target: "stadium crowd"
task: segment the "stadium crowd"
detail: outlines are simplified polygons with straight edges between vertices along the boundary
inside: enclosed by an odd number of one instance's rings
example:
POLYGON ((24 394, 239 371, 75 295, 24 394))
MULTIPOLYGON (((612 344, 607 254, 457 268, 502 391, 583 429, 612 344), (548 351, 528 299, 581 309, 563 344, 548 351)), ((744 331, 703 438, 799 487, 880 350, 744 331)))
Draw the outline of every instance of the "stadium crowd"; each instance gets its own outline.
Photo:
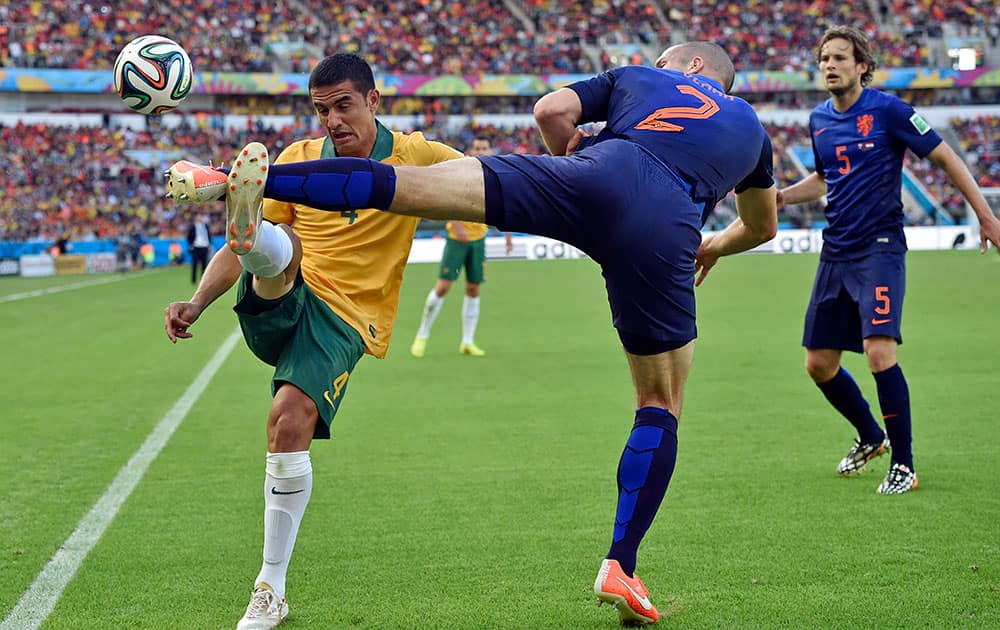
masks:
POLYGON ((290 3, 261 0, 232 0, 222 3, 212 0, 166 0, 156 3, 114 3, 71 0, 0 3, 0 66, 30 68, 107 69, 112 67, 118 52, 127 42, 140 34, 164 34, 180 41, 196 64, 198 70, 254 72, 269 72, 274 68, 267 47, 294 32, 296 38, 308 39, 315 33, 311 16, 299 14, 290 3))
MULTIPOLYGON (((747 0, 743 2, 632 0, 425 0, 343 0, 333 4, 320 0, 168 0, 152 5, 99 3, 88 0, 0 2, 0 67, 110 69, 119 48, 139 33, 178 33, 198 69, 218 71, 273 71, 284 41, 302 41, 318 55, 336 51, 357 52, 382 71, 433 75, 479 73, 589 73, 623 62, 645 62, 675 35, 726 42, 738 69, 814 72, 814 46, 823 30, 832 23, 862 24, 877 43, 880 67, 932 64, 924 39, 947 32, 988 38, 995 46, 1000 35, 1000 4, 994 0, 886 0, 879 2, 836 3, 831 0, 747 0), (641 51, 626 59, 611 55, 614 48, 641 51)), ((229 114, 263 112, 304 115, 285 128, 223 129, 214 115, 187 116, 183 126, 169 130, 153 124, 144 133, 107 127, 76 128, 47 125, 0 126, 0 165, 9 175, 0 186, 0 240, 45 240, 67 235, 74 239, 113 238, 124 232, 163 237, 181 236, 190 217, 160 198, 160 168, 181 156, 199 160, 223 159, 252 136, 278 151, 283 143, 311 132, 299 100, 254 96, 218 101, 229 114), (128 157, 145 151, 145 159, 128 157)), ((383 112, 413 116, 412 127, 459 148, 470 145, 473 134, 486 134, 500 153, 546 151, 534 127, 502 128, 476 124, 449 133, 442 124, 447 114, 480 114, 480 102, 461 96, 431 99, 386 96, 383 112)), ((1000 120, 984 116, 971 120, 953 120, 951 124, 982 187, 1000 186, 1000 120)), ((803 173, 790 146, 809 144, 807 131, 802 125, 770 125, 778 185, 796 181, 803 173)), ((933 197, 957 219, 965 216, 963 199, 938 170, 920 160, 908 159, 907 166, 933 197)), ((822 220, 821 206, 814 204, 784 208, 781 220, 787 226, 809 227, 822 220)), ((767 106, 810 108, 817 94, 767 94, 767 106)), ((904 98, 918 106, 957 98, 952 91, 917 90, 904 98)), ((491 113, 530 112, 530 98, 492 99, 491 113)), ((734 215, 731 198, 720 204, 708 227, 721 226, 734 215)), ((308 72, 310 59, 290 57, 293 71, 308 72)))
POLYGON ((51 241, 66 235, 72 240, 115 239, 125 233, 140 233, 146 237, 170 238, 183 236, 190 219, 188 211, 163 198, 162 171, 172 162, 182 156, 203 161, 224 161, 251 138, 260 140, 279 150, 288 139, 301 136, 306 131, 297 124, 278 129, 256 126, 246 129, 213 129, 194 125, 138 132, 126 129, 18 124, 14 126, 0 126, 0 141, 6 149, 0 154, 0 169, 7 174, 0 188, 0 241, 51 241), (155 157, 152 165, 128 157, 134 152, 146 152, 155 157))
MULTIPOLYGON (((234 151, 251 139, 262 141, 276 153, 290 140, 319 134, 304 116, 281 128, 268 127, 251 119, 244 128, 225 128, 217 119, 190 116, 180 127, 135 131, 121 128, 56 126, 41 124, 0 126, 0 141, 6 150, 0 154, 0 169, 8 175, 0 186, 0 241, 50 241, 67 234, 71 240, 113 239, 124 233, 140 233, 146 237, 170 238, 183 236, 190 221, 190 209, 162 199, 161 173, 170 162, 183 157, 199 161, 225 162, 234 151)), ((952 126, 982 187, 1000 186, 1000 117, 982 116, 972 120, 952 120, 952 126)), ((460 148, 470 145, 474 135, 489 136, 498 152, 546 152, 536 128, 529 126, 507 128, 473 123, 451 133, 439 125, 423 128, 427 136, 460 148)), ((796 144, 808 146, 808 132, 804 124, 766 125, 775 148, 775 177, 780 187, 799 179, 803 172, 789 148, 796 144)), ((966 215, 961 195, 924 161, 910 159, 906 165, 924 186, 957 220, 966 215)), ((779 219, 788 227, 810 227, 823 218, 820 204, 785 207, 779 219)), ((706 227, 723 227, 735 214, 731 197, 719 205, 706 227)), ((914 222, 927 222, 928 218, 917 216, 914 222)))
POLYGON ((359 53, 379 71, 420 74, 519 73, 533 74, 589 73, 624 63, 649 61, 676 32, 690 38, 726 41, 739 70, 814 71, 814 45, 825 28, 834 23, 863 25, 879 46, 882 67, 936 63, 925 46, 925 34, 940 35, 941 24, 948 20, 957 31, 989 37, 995 44, 1000 28, 1000 4, 989 0, 962 0, 946 3, 916 0, 882 2, 873 14, 870 2, 840 3, 829 0, 748 0, 739 3, 684 0, 668 3, 641 0, 485 0, 458 2, 446 0, 343 0, 333 4, 318 0, 227 0, 169 0, 151 5, 113 5, 85 0, 51 0, 0 4, 0 67, 110 69, 118 50, 138 33, 175 34, 200 70, 258 72, 285 71, 306 72, 317 56, 335 51, 359 53), (621 45, 636 52, 630 56, 609 54, 621 45), (281 45, 290 42, 301 44, 290 49, 281 45))

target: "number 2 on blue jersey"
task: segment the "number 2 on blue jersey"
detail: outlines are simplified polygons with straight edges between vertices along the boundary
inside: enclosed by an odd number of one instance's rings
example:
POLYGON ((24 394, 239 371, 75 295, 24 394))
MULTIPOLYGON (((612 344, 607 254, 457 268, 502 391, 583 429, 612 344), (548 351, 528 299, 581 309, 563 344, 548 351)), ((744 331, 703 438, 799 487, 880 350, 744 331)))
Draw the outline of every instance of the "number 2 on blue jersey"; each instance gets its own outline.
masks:
POLYGON ((714 116, 720 109, 715 100, 700 91, 694 86, 680 84, 675 86, 677 90, 683 94, 693 96, 703 103, 700 107, 688 107, 682 106, 668 107, 657 109, 634 128, 640 130, 675 132, 683 131, 684 127, 667 121, 666 119, 692 119, 703 120, 714 116))

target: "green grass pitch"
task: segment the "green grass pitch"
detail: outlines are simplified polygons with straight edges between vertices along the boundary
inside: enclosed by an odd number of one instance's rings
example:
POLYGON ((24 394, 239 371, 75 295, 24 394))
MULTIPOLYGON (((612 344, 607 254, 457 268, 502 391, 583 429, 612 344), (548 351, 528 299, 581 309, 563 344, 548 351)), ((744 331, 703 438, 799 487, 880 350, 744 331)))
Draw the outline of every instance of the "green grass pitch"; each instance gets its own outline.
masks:
MULTIPOLYGON (((678 463, 670 491, 639 553, 639 570, 669 628, 1000 628, 1000 442, 997 365, 1000 261, 994 252, 911 252, 900 361, 911 388, 918 490, 902 497, 875 495, 889 458, 876 459, 874 470, 852 480, 835 477, 835 465, 851 444, 852 429, 830 408, 802 369, 801 321, 817 260, 815 256, 745 256, 722 260, 698 292, 700 337, 680 425, 678 463)), ((617 615, 595 605, 591 584, 610 540, 615 503, 615 467, 632 422, 634 401, 624 356, 611 326, 602 280, 592 261, 490 262, 477 341, 488 353, 482 360, 458 355, 462 280, 448 296, 422 361, 407 352, 437 266, 416 264, 407 270, 395 336, 387 361, 364 358, 352 377, 330 441, 313 444, 314 490, 288 574, 289 630, 300 628, 615 628, 617 615)), ((195 338, 172 347, 162 332, 162 310, 169 301, 191 295, 187 269, 173 269, 18 299, 4 298, 90 278, 0 279, 0 620, 4 619, 146 437, 177 402, 236 326, 231 294, 223 297, 194 328, 195 338)), ((232 629, 245 607, 260 562, 264 433, 270 371, 238 343, 68 584, 43 629, 232 629)), ((845 362, 877 409, 874 385, 861 356, 845 354, 845 362)))

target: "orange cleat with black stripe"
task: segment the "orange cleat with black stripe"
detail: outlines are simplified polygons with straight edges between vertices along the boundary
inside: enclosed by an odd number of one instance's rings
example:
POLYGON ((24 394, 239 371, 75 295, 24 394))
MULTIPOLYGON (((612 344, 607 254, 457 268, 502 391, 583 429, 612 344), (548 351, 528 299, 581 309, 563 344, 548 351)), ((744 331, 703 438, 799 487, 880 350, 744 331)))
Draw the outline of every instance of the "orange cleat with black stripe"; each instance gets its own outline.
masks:
POLYGON ((605 559, 595 581, 594 592, 598 599, 598 605, 609 603, 617 609, 622 625, 644 625, 656 623, 660 616, 650 601, 648 591, 637 575, 630 577, 626 575, 616 560, 605 559))

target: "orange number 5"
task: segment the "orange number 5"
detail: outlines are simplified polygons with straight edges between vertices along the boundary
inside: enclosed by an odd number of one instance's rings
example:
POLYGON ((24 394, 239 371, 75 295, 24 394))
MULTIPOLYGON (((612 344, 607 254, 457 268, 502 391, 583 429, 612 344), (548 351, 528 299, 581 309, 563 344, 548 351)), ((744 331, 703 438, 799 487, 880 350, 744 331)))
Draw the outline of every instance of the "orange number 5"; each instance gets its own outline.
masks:
POLYGON ((715 115, 720 109, 718 105, 713 99, 699 91, 693 86, 683 84, 675 86, 679 92, 695 97, 703 104, 699 107, 668 107, 658 109, 637 125, 634 129, 645 130, 675 132, 683 131, 684 127, 667 121, 664 119, 706 119, 715 115))
POLYGON ((851 172, 851 164, 849 158, 846 153, 846 145, 841 145, 836 147, 836 152, 837 160, 844 163, 838 170, 839 173, 845 175, 851 172))
POLYGON ((875 313, 882 315, 887 315, 890 311, 890 298, 888 294, 888 286, 877 286, 875 289, 875 301, 880 304, 875 308, 875 313))

